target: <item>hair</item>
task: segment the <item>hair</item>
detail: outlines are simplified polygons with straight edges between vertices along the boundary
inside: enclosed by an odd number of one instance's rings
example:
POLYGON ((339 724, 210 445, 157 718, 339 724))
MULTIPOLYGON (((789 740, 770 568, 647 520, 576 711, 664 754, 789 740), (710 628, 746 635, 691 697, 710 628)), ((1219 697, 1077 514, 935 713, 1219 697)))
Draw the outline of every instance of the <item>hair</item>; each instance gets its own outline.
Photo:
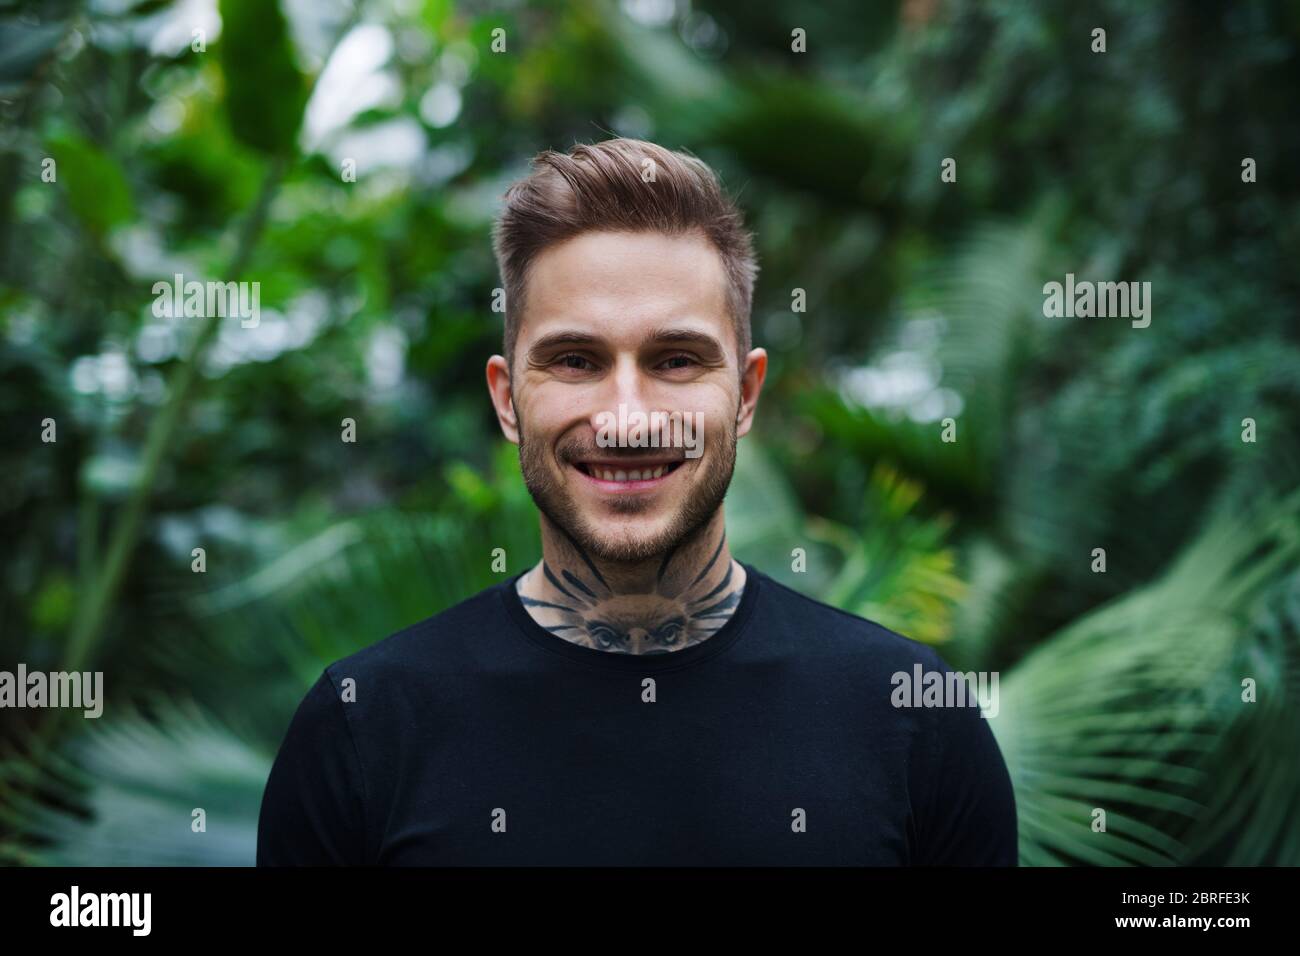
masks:
POLYGON ((725 193, 712 169, 697 157, 637 139, 614 138, 592 145, 576 144, 566 154, 547 149, 533 158, 529 175, 512 184, 504 195, 504 206, 493 228, 493 246, 506 294, 504 354, 511 367, 526 299, 526 284, 531 263, 543 250, 587 231, 657 231, 675 235, 701 230, 721 256, 727 279, 727 300, 742 364, 751 346, 750 312, 758 266, 742 214, 725 193), (643 179, 643 170, 653 169, 653 182, 643 179))

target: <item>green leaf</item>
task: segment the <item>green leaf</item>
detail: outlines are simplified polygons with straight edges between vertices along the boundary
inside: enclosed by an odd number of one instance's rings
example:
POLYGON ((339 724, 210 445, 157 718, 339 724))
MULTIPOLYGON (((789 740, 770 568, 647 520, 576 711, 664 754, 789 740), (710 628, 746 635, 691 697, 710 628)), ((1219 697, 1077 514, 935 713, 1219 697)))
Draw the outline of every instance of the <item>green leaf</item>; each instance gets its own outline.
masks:
POLYGON ((124 171, 115 159, 91 142, 75 135, 65 135, 50 139, 47 145, 55 164, 56 182, 62 185, 73 212, 94 235, 101 237, 113 227, 131 219, 134 213, 133 201, 124 171))
POLYGON ((285 155, 292 153, 305 106, 308 86, 295 63, 286 24, 278 3, 270 0, 221 0, 220 9, 223 25, 220 45, 220 61, 225 76, 226 90, 225 104, 232 132, 244 144, 267 154, 285 155))
POLYGON ((1293 532, 1300 510, 1300 495, 1277 501, 1259 493, 1253 502, 1225 496, 1205 527, 1161 578, 1079 618, 1035 649, 1002 682, 1000 713, 990 721, 1015 784, 1022 864, 1202 864, 1212 860, 1231 865, 1294 865, 1300 834, 1293 808, 1300 770, 1293 757, 1300 740, 1294 714, 1300 679, 1300 554, 1293 532), (1242 677, 1258 681, 1259 703, 1243 701, 1242 677), (1106 810, 1106 831, 1092 830, 1093 812, 1106 810))
MULTIPOLYGON (((33 851, 17 841, 0 843, 0 858, 16 858, 29 863, 60 866, 145 865, 233 866, 254 864, 258 812, 273 753, 251 745, 191 701, 160 699, 152 704, 156 716, 150 721, 130 705, 107 722, 91 720, 68 744, 66 754, 54 754, 40 781, 65 804, 77 804, 83 812, 74 812, 18 796, 13 807, 0 807, 0 819, 39 844, 33 851), (194 831, 195 809, 204 810, 205 830, 194 831)), ((0 762, 0 791, 18 775, 18 761, 0 762)))

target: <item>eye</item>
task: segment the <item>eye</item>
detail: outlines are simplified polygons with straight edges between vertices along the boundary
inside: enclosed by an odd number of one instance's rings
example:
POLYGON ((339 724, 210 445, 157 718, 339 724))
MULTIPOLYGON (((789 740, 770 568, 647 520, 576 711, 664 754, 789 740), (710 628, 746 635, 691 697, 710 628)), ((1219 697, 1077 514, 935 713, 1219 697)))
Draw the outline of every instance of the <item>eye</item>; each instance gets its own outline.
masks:
POLYGON ((580 371, 587 371, 594 370, 596 366, 585 357, 577 353, 567 353, 556 358, 554 365, 567 370, 580 371))
POLYGON ((667 622, 657 629, 655 633, 656 638, 662 643, 666 645, 671 645, 676 643, 683 630, 682 622, 678 620, 673 620, 667 622))
POLYGON ((672 370, 684 369, 692 367, 696 364, 695 360, 692 356, 685 354, 679 354, 668 357, 662 364, 662 367, 672 370))
POLYGON ((589 633, 602 648, 608 648, 613 646, 618 640, 618 636, 613 629, 603 624, 594 623, 589 625, 589 633))

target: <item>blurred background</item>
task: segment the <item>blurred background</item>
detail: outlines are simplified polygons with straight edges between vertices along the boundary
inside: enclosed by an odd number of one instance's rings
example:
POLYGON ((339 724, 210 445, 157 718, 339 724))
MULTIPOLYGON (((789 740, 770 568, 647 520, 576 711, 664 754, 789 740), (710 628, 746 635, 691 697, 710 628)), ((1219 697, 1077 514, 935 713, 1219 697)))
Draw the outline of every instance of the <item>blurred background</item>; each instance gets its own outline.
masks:
POLYGON ((490 550, 505 547, 511 574, 539 556, 535 513, 487 402, 482 367, 502 337, 489 230, 503 191, 538 151, 625 134, 695 153, 716 168, 747 214, 761 265, 752 324, 772 363, 754 434, 745 440, 727 507, 733 552, 789 585, 935 646, 953 667, 1000 672, 1000 712, 991 722, 1015 782, 1024 865, 1300 864, 1300 269, 1300 2, 1088 2, 572 0, 562 3, 290 0, 52 0, 0 6, 0 669, 103 671, 105 712, 0 710, 0 859, 12 864, 252 864, 261 789, 293 708, 325 665, 495 583, 490 550), (156 317, 152 286, 174 276, 260 282, 260 321, 156 317), (1152 282, 1152 320, 1043 317, 1043 283, 1077 279, 1152 282), (940 180, 944 159, 956 159, 956 183, 940 180))

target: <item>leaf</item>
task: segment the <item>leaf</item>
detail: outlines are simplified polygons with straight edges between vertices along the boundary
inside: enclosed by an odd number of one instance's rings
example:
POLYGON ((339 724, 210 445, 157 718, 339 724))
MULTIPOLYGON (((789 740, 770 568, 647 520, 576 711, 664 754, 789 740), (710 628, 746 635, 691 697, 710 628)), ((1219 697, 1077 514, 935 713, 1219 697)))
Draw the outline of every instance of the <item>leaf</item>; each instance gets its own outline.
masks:
POLYGON ((295 63, 285 20, 278 3, 273 0, 221 0, 220 9, 223 24, 220 45, 220 60, 226 83, 225 106, 233 134, 241 142, 266 154, 287 155, 293 152, 307 97, 308 86, 295 63))
POLYGON ((916 640, 937 645, 951 638, 956 605, 965 593, 965 584, 957 572, 955 552, 946 544, 949 520, 946 516, 927 517, 917 513, 924 488, 888 465, 878 464, 868 480, 865 506, 837 577, 828 587, 825 598, 828 603, 878 623, 916 640))
POLYGON ((102 238, 112 227, 130 220, 134 213, 133 201, 124 171, 114 158, 90 141, 72 134, 51 138, 46 146, 55 162, 56 182, 62 185, 70 206, 75 214, 93 235, 102 238))
MULTIPOLYGON (((55 756, 43 770, 42 783, 60 796, 60 804, 79 804, 87 813, 74 813, 24 798, 0 813, 24 838, 48 845, 31 851, 19 843, 0 844, 0 856, 27 857, 26 862, 58 866, 200 865, 205 866, 253 865, 260 798, 271 766, 271 755, 243 741, 192 703, 161 700, 156 704, 157 720, 151 721, 132 711, 109 719, 84 721, 85 729, 69 742, 66 756, 55 756), (204 809, 206 831, 193 832, 194 809, 204 809)), ((18 764, 0 764, 0 782, 10 779, 18 764)))
POLYGON ((1295 537, 1300 495, 1278 502, 1224 496, 1208 524, 1161 579, 1087 614, 1041 644, 1002 681, 1000 712, 990 720, 1015 785, 1023 863, 1192 864, 1229 861, 1234 865, 1294 864, 1300 845, 1300 822, 1293 810, 1300 774, 1294 755, 1300 736, 1294 716, 1300 683, 1300 549, 1295 537), (1241 701, 1242 676, 1258 679, 1259 703, 1241 701), (1092 830, 1092 814, 1097 807, 1106 811, 1106 832, 1092 830))

